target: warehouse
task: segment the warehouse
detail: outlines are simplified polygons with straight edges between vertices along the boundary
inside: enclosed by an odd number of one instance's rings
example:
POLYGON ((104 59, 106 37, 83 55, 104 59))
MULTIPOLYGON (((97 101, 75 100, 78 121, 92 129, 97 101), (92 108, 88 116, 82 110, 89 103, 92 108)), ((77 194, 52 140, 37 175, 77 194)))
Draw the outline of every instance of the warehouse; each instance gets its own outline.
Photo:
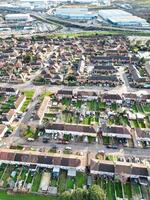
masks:
POLYGON ((97 14, 92 12, 89 12, 87 8, 59 8, 55 11, 54 15, 58 17, 63 18, 75 20, 89 20, 93 19, 97 17, 97 14))
POLYGON ((141 27, 145 27, 149 26, 149 25, 145 19, 132 15, 132 14, 122 10, 116 9, 110 9, 106 10, 100 10, 99 12, 99 16, 104 20, 116 26, 130 26, 141 27))
POLYGON ((10 22, 19 21, 31 21, 31 18, 29 14, 22 14, 18 13, 20 14, 9 14, 5 15, 5 20, 10 22))

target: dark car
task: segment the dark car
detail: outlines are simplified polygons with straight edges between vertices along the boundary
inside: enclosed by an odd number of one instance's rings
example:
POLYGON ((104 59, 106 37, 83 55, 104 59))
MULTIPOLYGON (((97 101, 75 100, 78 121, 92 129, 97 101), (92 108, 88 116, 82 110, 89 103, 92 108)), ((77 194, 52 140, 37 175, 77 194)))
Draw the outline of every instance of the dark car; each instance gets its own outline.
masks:
POLYGON ((43 143, 48 143, 49 142, 49 138, 45 137, 43 139, 43 143))

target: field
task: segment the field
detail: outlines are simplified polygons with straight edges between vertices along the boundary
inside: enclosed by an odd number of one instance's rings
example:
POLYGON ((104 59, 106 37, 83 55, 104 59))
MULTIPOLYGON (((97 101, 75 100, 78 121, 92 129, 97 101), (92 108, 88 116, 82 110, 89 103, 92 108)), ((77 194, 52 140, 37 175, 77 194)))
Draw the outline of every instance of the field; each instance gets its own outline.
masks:
POLYGON ((0 191, 0 200, 44 200, 42 199, 47 200, 55 200, 59 199, 56 197, 44 196, 43 198, 43 194, 41 197, 41 195, 27 194, 9 194, 5 191, 0 191))

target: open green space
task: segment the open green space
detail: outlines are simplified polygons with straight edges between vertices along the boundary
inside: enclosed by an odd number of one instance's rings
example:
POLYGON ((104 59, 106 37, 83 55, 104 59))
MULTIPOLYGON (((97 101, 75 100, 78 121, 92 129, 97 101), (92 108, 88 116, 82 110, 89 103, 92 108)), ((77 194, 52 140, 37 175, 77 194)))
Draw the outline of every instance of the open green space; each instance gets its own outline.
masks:
POLYGON ((131 184, 131 188, 134 195, 138 195, 138 197, 141 193, 141 189, 139 184, 136 183, 132 183, 134 184, 131 184))
POLYGON ((25 112, 28 106, 31 101, 32 98, 34 94, 34 90, 26 90, 28 91, 24 91, 23 93, 26 97, 26 100, 21 108, 21 112, 25 112))
POLYGON ((138 121, 136 120, 130 120, 131 127, 134 128, 139 128, 140 127, 138 121))
POLYGON ((116 197, 123 198, 122 187, 122 186, 120 181, 116 181, 115 184, 116 197))
POLYGON ((143 104, 142 106, 145 113, 150 113, 150 104, 143 104))
POLYGON ((32 183, 32 181, 34 177, 31 171, 29 171, 26 181, 27 185, 28 183, 32 183))
POLYGON ((90 111, 104 111, 106 108, 106 103, 104 102, 99 101, 95 100, 92 100, 87 102, 87 106, 90 111))
POLYGON ((19 180, 25 180, 28 174, 28 168, 24 167, 23 168, 20 175, 19 180))
POLYGON ((133 199, 132 198, 131 184, 128 182, 125 184, 123 184, 124 194, 126 199, 127 198, 129 200, 133 199))
POLYGON ((3 164, 0 165, 0 180, 2 176, 7 165, 3 163, 3 164))
POLYGON ((74 186, 75 182, 74 178, 68 177, 67 180, 67 189, 74 189, 74 186))
POLYGON ((144 110, 141 104, 139 103, 134 103, 132 106, 132 110, 137 113, 137 112, 142 113, 144 113, 144 110))
POLYGON ((111 142, 111 138, 106 136, 104 136, 103 139, 103 144, 105 145, 109 145, 111 142))
POLYGON ((6 192, 7 191, 0 191, 0 200, 44 200, 42 199, 47 200, 57 200, 58 198, 59 197, 45 196, 46 195, 42 196, 44 195, 27 194, 29 193, 24 194, 20 194, 14 193, 11 194, 6 192))
POLYGON ((16 166, 12 165, 7 165, 7 167, 6 167, 2 177, 2 179, 4 182, 3 187, 5 188, 7 185, 7 181, 10 176, 13 170, 14 171, 16 168, 16 166))
POLYGON ((39 172, 38 170, 36 174, 35 174, 32 186, 32 190, 31 188, 32 192, 38 192, 41 180, 42 176, 42 172, 39 170, 39 172))
POLYGON ((59 182, 58 189, 61 194, 63 192, 66 191, 66 183, 67 175, 66 171, 62 170, 64 171, 61 171, 61 173, 59 177, 59 182))
POLYGON ((86 175, 85 174, 81 172, 77 172, 75 179, 75 182, 76 188, 83 188, 83 187, 86 183, 86 175))
POLYGON ((107 197, 108 200, 115 200, 116 199, 115 196, 114 184, 113 183, 110 179, 107 183, 106 193, 107 197))

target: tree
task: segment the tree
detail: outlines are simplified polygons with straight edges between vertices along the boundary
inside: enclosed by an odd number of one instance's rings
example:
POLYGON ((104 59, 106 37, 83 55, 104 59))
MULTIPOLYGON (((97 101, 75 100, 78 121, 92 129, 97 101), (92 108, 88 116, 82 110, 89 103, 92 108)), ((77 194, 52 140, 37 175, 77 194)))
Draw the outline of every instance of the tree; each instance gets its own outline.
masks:
POLYGON ((106 196, 104 192, 100 187, 101 186, 96 185, 92 185, 89 189, 89 200, 105 200, 106 198, 106 196))
POLYGON ((71 200, 86 200, 88 195, 87 190, 82 189, 80 188, 76 188, 78 189, 74 190, 71 196, 71 200))
POLYGON ((62 200, 71 200, 71 193, 67 191, 63 193, 62 193, 59 199, 62 200))
POLYGON ((104 191, 99 187, 101 186, 95 185, 92 186, 88 189, 86 189, 78 188, 71 193, 70 192, 66 192, 62 193, 59 199, 62 200, 105 200, 106 198, 104 191))

